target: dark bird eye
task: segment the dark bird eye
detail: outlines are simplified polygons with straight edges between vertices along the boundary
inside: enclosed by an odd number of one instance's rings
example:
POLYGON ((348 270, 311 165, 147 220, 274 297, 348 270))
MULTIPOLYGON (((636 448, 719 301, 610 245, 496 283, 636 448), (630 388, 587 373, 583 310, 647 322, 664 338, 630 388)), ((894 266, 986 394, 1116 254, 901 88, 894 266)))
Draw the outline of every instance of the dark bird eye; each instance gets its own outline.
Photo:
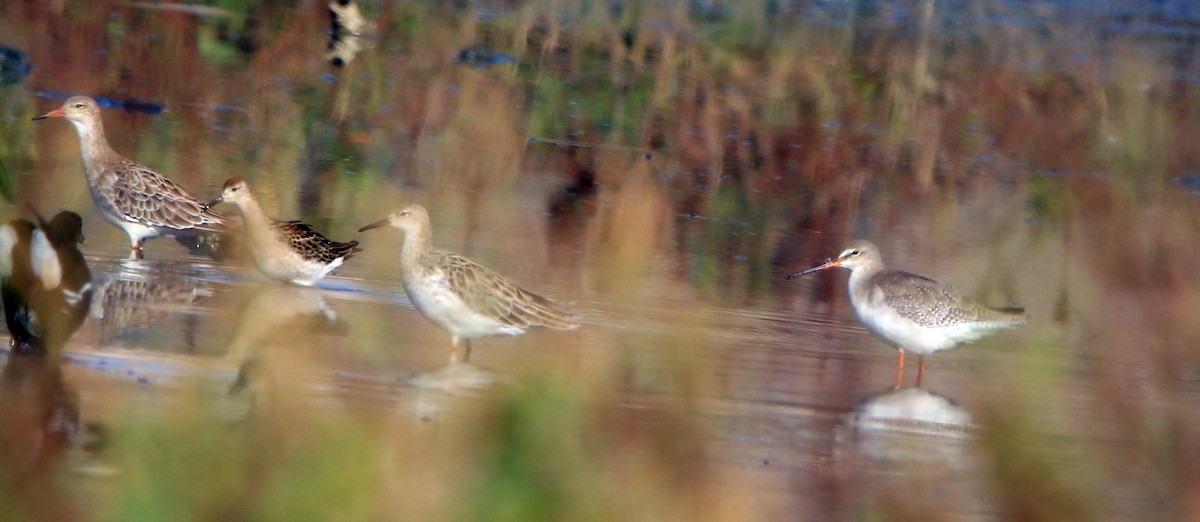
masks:
POLYGON ((81 103, 77 103, 73 105, 75 106, 73 107, 78 108, 83 108, 84 105, 81 103))
POLYGON ((859 250, 855 249, 856 250, 852 250, 849 254, 852 256, 855 256, 860 255, 861 252, 859 250))

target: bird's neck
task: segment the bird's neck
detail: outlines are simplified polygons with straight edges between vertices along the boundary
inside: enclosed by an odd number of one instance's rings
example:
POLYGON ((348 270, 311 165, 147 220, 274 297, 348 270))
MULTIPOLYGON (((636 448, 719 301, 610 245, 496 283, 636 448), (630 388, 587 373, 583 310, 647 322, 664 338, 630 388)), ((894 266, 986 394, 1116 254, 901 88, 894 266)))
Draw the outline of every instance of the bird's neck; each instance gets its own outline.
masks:
POLYGON ((870 291, 870 284, 873 277, 877 274, 881 273, 884 269, 882 264, 876 263, 857 267, 851 273, 848 284, 852 300, 858 300, 865 297, 870 291))
POLYGON ((89 125, 83 122, 71 120, 76 129, 80 139, 81 150, 84 161, 88 163, 100 159, 106 159, 119 157, 111 148, 108 143, 105 136, 102 124, 98 121, 93 125, 89 125))
POLYGON ((414 231, 405 231, 404 238, 401 249, 401 264, 405 277, 418 273, 423 263, 421 259, 433 251, 431 235, 427 230, 418 230, 414 231))
POLYGON ((254 234, 270 234, 270 219, 264 212, 256 199, 252 197, 246 197, 236 201, 235 204, 242 215, 244 225, 249 233, 254 234))

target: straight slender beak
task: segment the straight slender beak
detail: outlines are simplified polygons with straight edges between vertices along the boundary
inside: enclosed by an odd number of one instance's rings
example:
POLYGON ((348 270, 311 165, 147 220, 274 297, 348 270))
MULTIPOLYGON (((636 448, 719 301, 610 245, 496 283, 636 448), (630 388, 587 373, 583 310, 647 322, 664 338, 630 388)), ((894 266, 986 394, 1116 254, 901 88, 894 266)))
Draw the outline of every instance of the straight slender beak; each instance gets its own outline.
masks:
POLYGON ((390 220, 384 219, 379 221, 366 225, 358 229, 358 232, 362 232, 373 229, 388 225, 390 220))
POLYGON ((206 210, 214 206, 223 202, 223 196, 219 196, 213 200, 205 205, 206 210))
POLYGON ((790 274, 787 278, 789 280, 816 272, 831 268, 839 267, 842 263, 842 259, 832 259, 834 260, 829 260, 824 263, 797 273, 790 274))
POLYGON ((33 120, 38 120, 48 118, 56 118, 65 117, 65 112, 60 108, 48 112, 40 116, 34 117, 33 120))

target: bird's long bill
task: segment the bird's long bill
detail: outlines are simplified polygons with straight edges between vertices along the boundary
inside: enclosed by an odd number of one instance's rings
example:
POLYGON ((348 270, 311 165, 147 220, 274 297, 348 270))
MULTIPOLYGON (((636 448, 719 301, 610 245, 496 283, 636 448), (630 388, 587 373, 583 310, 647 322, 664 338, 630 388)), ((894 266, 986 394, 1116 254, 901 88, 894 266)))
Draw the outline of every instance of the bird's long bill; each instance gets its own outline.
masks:
POLYGON ((789 280, 816 272, 831 268, 839 267, 842 263, 842 259, 834 259, 797 273, 790 274, 787 278, 789 280))
POLYGON ((218 197, 214 199, 210 202, 206 204, 205 203, 205 208, 210 208, 214 206, 223 202, 223 198, 222 196, 218 196, 218 197))
POLYGON ((366 225, 358 229, 358 232, 362 232, 373 229, 385 226, 389 224, 389 219, 384 219, 379 221, 366 225))
POLYGON ((56 118, 65 117, 65 112, 60 108, 48 112, 40 116, 34 117, 33 120, 38 120, 48 118, 56 118))

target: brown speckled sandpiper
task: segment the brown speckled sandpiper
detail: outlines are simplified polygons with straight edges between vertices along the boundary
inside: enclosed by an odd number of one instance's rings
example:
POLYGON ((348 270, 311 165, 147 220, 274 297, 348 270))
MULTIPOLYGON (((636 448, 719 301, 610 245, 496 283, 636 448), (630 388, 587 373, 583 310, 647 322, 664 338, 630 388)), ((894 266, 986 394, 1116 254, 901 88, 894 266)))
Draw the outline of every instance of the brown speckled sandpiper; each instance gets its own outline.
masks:
POLYGON ((357 241, 337 242, 329 240, 307 225, 297 221, 281 221, 266 215, 244 179, 232 178, 224 184, 222 195, 209 205, 225 202, 235 204, 241 212, 249 249, 258 269, 269 278, 288 283, 311 286, 361 250, 357 241))
POLYGON ((107 220, 125 231, 131 240, 130 259, 142 259, 145 239, 159 236, 173 236, 195 230, 223 232, 232 224, 228 218, 209 209, 205 203, 161 174, 121 156, 111 148, 105 137, 99 106, 93 99, 85 96, 70 97, 61 107, 33 119, 65 118, 73 124, 79 135, 86 179, 94 202, 107 220))

